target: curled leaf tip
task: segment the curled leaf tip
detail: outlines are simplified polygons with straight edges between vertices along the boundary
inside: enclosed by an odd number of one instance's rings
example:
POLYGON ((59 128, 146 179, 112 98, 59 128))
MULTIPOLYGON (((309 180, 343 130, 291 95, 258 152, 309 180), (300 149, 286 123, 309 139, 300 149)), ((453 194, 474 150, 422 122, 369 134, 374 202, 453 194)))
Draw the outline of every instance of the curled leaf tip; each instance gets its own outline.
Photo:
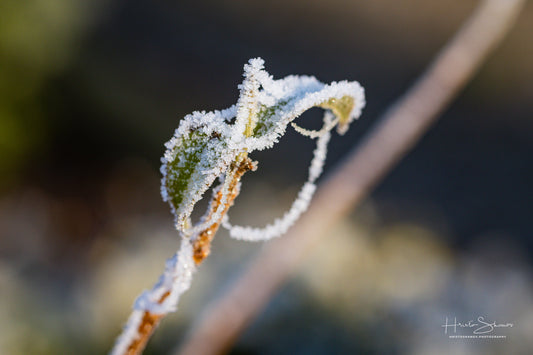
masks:
POLYGON ((355 105, 355 101, 354 97, 346 95, 340 98, 332 98, 325 102, 320 105, 322 108, 329 109, 333 112, 338 119, 337 132, 338 134, 343 135, 347 132, 348 128, 354 117, 352 114, 355 105))

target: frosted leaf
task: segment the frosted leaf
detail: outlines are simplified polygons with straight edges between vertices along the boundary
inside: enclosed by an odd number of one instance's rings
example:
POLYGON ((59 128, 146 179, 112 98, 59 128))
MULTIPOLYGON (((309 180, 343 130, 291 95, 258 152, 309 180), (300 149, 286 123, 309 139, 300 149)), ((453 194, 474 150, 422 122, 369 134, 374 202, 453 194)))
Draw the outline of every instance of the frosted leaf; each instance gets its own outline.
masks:
POLYGON ((163 164, 161 170, 163 174, 162 183, 162 195, 164 200, 168 201, 176 218, 176 226, 178 230, 184 230, 186 222, 192 211, 194 204, 200 199, 202 195, 212 184, 216 177, 226 170, 232 158, 227 147, 231 131, 231 127, 226 121, 228 117, 234 116, 235 112, 234 107, 221 112, 217 111, 208 113, 202 112, 196 112, 184 118, 172 139, 166 143, 167 150, 162 160, 163 164))
POLYGON ((263 68, 264 62, 260 57, 251 60, 244 67, 244 81, 239 87, 240 95, 237 104, 223 111, 205 112, 195 112, 183 119, 171 140, 165 144, 167 149, 162 160, 163 164, 161 168, 163 175, 161 192, 164 200, 168 201, 175 216, 176 228, 182 232, 186 232, 187 221, 194 206, 218 176, 227 175, 232 162, 236 162, 242 155, 272 147, 286 131, 287 126, 304 112, 313 107, 321 107, 333 113, 336 118, 328 120, 320 131, 310 131, 295 125, 297 131, 312 138, 320 137, 337 125, 337 132, 343 134, 354 119, 359 117, 365 104, 363 88, 356 82, 343 81, 325 84, 310 76, 289 76, 275 81, 263 68))

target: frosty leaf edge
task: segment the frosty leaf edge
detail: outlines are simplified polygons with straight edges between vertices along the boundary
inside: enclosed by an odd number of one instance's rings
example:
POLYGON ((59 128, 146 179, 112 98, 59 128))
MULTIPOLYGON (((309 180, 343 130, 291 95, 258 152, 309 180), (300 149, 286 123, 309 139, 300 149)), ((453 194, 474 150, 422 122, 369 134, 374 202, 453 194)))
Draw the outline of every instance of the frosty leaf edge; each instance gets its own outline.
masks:
POLYGON ((341 81, 325 84, 310 76, 289 76, 275 81, 263 68, 264 62, 261 58, 253 58, 244 66, 244 82, 239 86, 240 96, 237 104, 225 110, 208 112, 194 112, 183 119, 174 135, 165 145, 167 149, 162 160, 161 171, 163 175, 161 189, 163 200, 168 202, 175 217, 175 226, 180 233, 186 233, 189 228, 189 217, 195 205, 216 178, 226 174, 233 162, 254 151, 271 148, 285 132, 290 122, 298 132, 316 139, 337 125, 337 133, 344 134, 352 121, 359 117, 365 104, 364 89, 356 82, 341 81), (333 113, 334 118, 324 123, 323 129, 316 131, 305 130, 292 122, 311 107, 321 107, 333 113))

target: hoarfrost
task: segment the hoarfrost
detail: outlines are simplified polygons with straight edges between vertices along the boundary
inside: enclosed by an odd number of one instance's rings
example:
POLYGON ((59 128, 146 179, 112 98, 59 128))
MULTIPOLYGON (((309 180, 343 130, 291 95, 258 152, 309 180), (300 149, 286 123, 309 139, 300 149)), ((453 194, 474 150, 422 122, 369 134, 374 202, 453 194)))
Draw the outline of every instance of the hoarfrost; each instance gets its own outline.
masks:
MULTIPOLYGON (((168 201, 175 216, 175 225, 180 233, 190 235, 185 226, 194 206, 218 176, 227 174, 231 164, 240 156, 272 147, 286 131, 288 125, 305 111, 315 106, 324 108, 332 112, 336 118, 329 114, 322 129, 318 131, 310 131, 293 124, 297 131, 312 138, 321 138, 336 125, 339 133, 344 133, 352 121, 360 116, 365 101, 363 88, 356 82, 341 81, 325 84, 310 76, 289 76, 275 81, 264 69, 264 61, 260 58, 253 58, 244 67, 244 81, 239 87, 240 95, 237 104, 225 110, 209 112, 194 112, 183 119, 174 135, 165 145, 167 149, 162 160, 161 170, 163 174, 161 191, 163 200, 168 201)), ((291 216, 300 215, 295 208, 304 206, 307 194, 302 190, 300 196, 289 212, 291 216)), ((273 225, 286 226, 284 218, 273 225)), ((285 231, 285 226, 277 228, 285 231)), ((311 191, 308 186, 304 191, 311 191)))
MULTIPOLYGON (((181 236, 181 245, 179 251, 167 261, 165 271, 152 289, 142 293, 135 302, 133 311, 121 335, 117 340, 111 354, 124 354, 131 344, 141 338, 140 330, 146 314, 157 316, 176 311, 179 298, 190 286, 193 274, 196 269, 194 244, 199 234, 213 223, 221 221, 234 238, 253 241, 268 239, 283 235, 307 208, 316 189, 315 182, 322 172, 331 131, 336 125, 338 134, 343 134, 353 120, 359 117, 365 104, 364 92, 359 83, 344 81, 325 84, 310 76, 289 76, 275 81, 264 69, 264 62, 260 57, 250 60, 244 67, 244 81, 239 87, 240 93, 238 103, 225 110, 208 112, 198 111, 188 115, 181 121, 172 138, 165 144, 166 150, 161 160, 162 185, 161 192, 163 200, 168 202, 175 217, 175 225, 181 236), (289 210, 279 219, 263 228, 232 226, 224 212, 231 193, 239 190, 239 164, 246 161, 247 154, 272 147, 286 131, 288 125, 308 109, 316 106, 326 109, 323 128, 316 131, 308 130, 293 124, 295 130, 318 141, 309 169, 309 176, 289 210), (221 183, 213 192, 221 196, 214 211, 209 211, 196 226, 191 227, 190 216, 195 205, 218 176, 221 183), (237 185, 229 186, 237 180, 237 185)), ((253 163, 247 169, 254 169, 253 163)))
MULTIPOLYGON (((272 223, 263 228, 257 228, 238 226, 232 226, 226 216, 221 226, 229 230, 231 237, 236 239, 250 241, 259 241, 266 240, 283 235, 296 221, 307 208, 316 189, 316 185, 314 183, 321 173, 324 165, 327 151, 327 145, 331 135, 329 131, 326 131, 320 135, 317 141, 317 146, 314 151, 314 155, 309 168, 309 176, 292 205, 282 218, 276 220, 272 223)), ((327 112, 324 118, 326 128, 333 119, 332 116, 327 112)))
POLYGON ((114 346, 110 354, 115 355, 125 354, 133 339, 138 337, 139 328, 142 323, 146 311, 154 315, 161 315, 176 311, 179 298, 183 293, 189 289, 192 280, 192 276, 196 268, 193 258, 193 250, 189 239, 183 237, 180 249, 173 257, 167 260, 165 270, 156 284, 151 290, 144 291, 136 300, 133 307, 133 311, 126 324, 120 337, 118 337, 114 346))

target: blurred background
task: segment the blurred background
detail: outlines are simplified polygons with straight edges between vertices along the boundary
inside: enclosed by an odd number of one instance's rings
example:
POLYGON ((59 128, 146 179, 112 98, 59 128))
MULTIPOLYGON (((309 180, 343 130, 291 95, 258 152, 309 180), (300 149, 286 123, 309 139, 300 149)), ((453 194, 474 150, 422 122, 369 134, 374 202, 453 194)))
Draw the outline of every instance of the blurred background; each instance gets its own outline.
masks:
MULTIPOLYGON (((181 1, 69 0, 26 1, 3 0, 0 9, 0 354, 106 354, 129 314, 133 301, 143 289, 151 287, 178 244, 170 212, 159 196, 159 160, 181 117, 195 110, 225 109, 236 102, 243 64, 251 57, 263 56, 267 69, 276 79, 291 74, 310 74, 325 82, 347 79, 359 81, 365 88, 368 102, 362 117, 344 137, 333 136, 326 171, 351 149, 391 102, 404 92, 476 5, 478 1, 394 0, 368 1, 326 0, 267 1, 181 1)), ((359 353, 419 354, 527 354, 533 345, 533 119, 533 4, 528 4, 508 38, 434 127, 360 208, 332 232, 236 343, 230 354, 336 354, 359 353), (513 328, 499 331, 506 340, 449 340, 442 330, 446 317, 466 322, 479 316, 500 323, 513 323, 513 328)), ((244 178, 242 193, 230 214, 235 223, 262 225, 283 213, 305 179, 314 143, 290 130, 275 149, 254 154, 260 169, 244 178)), ((262 246, 230 240, 224 231, 219 231, 211 255, 196 274, 191 290, 182 298, 179 311, 165 319, 148 346, 145 354, 171 354, 203 306, 218 296, 262 246)), ((298 121, 308 128, 318 124, 320 111, 311 110, 298 121)))

